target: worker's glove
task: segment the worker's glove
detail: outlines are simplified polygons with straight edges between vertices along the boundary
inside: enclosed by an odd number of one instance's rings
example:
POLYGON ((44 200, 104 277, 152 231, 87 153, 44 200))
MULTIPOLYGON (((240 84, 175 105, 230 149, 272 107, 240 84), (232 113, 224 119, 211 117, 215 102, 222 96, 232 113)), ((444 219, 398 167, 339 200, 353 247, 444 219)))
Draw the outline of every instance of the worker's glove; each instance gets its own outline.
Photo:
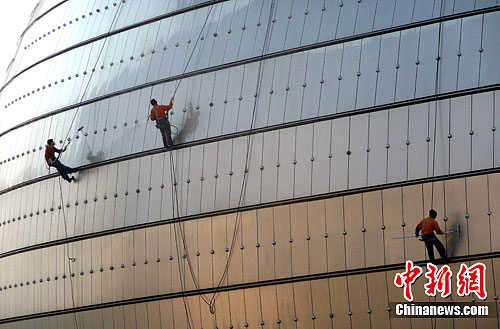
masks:
POLYGON ((175 97, 171 97, 170 102, 172 102, 173 104, 174 98, 175 97))

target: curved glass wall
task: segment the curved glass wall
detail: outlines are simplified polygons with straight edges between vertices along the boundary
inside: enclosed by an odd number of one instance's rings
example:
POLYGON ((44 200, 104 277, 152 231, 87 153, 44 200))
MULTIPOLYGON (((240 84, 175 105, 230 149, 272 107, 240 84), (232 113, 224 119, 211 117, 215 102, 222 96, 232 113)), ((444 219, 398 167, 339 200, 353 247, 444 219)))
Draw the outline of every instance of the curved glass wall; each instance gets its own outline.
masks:
MULTIPOLYGON (((86 100, 143 84, 179 75, 184 72, 187 57, 191 53, 209 9, 205 7, 126 31, 72 50, 40 64, 21 75, 4 88, 0 102, 8 113, 23 108, 29 118, 86 100), (164 35, 158 31, 167 31, 164 35)), ((430 68, 435 66, 433 59, 438 56, 438 37, 441 29, 443 66, 441 80, 452 81, 474 73, 478 79, 452 86, 447 85, 444 91, 454 90, 495 83, 496 72, 485 73, 479 82, 479 59, 484 57, 496 68, 498 44, 495 42, 500 24, 497 12, 431 25, 366 39, 363 46, 360 40, 330 47, 337 61, 346 58, 350 63, 342 63, 343 72, 333 72, 338 78, 342 75, 353 82, 357 81, 356 74, 366 67, 368 77, 380 76, 384 85, 389 91, 396 79, 396 65, 402 69, 398 75, 407 75, 406 80, 415 80, 418 60, 420 73, 430 80, 434 75, 430 68), (457 77, 452 76, 459 66, 462 73, 457 77), (467 33, 460 33, 463 26, 467 33), (379 65, 373 68, 375 61, 379 65)), ((261 55, 268 18, 261 15, 269 12, 269 5, 261 4, 255 8, 228 2, 214 4, 209 21, 186 72, 190 72, 261 55), (243 20, 249 24, 236 29, 230 25, 243 20)), ((305 18, 299 21, 287 19, 287 34, 281 37, 279 28, 281 20, 275 20, 271 29, 270 53, 300 46, 302 41, 286 42, 281 46, 274 38, 288 38, 297 34, 292 30, 295 25, 301 30, 309 31, 306 27, 311 16, 302 14, 305 18)), ((24 121, 13 116, 7 120, 2 120, 1 132, 24 121)), ((303 66, 295 74, 304 74, 306 58, 297 58, 298 62, 290 63, 290 67, 303 66)), ((404 99, 405 91, 399 91, 396 100, 404 99)), ((311 35, 316 36, 311 42, 316 42, 320 36, 310 30, 311 35)), ((417 89, 425 88, 430 82, 424 81, 417 89)), ((426 90, 417 90, 416 95, 427 94, 426 90)), ((379 103, 385 101, 385 97, 379 97, 379 103)), ((337 33, 329 37, 333 39, 338 37, 337 33)), ((354 88, 348 85, 351 94, 354 88)))
MULTIPOLYGON (((255 134, 250 137, 250 150, 245 194, 240 203, 240 192, 245 172, 245 157, 248 138, 244 136, 141 157, 82 171, 77 184, 63 184, 63 203, 59 197, 58 178, 47 179, 0 195, 0 207, 4 210, 0 215, 0 230, 22 233, 21 227, 41 224, 52 232, 48 235, 37 236, 35 240, 24 240, 20 236, 2 246, 3 252, 36 243, 48 242, 62 238, 57 228, 61 220, 61 208, 65 208, 70 227, 69 236, 75 236, 163 220, 174 219, 179 216, 196 216, 219 211, 234 210, 239 206, 249 206, 307 197, 315 197, 329 193, 344 193, 351 190, 401 183, 414 180, 480 171, 498 167, 500 162, 499 137, 496 128, 499 116, 498 91, 362 114, 255 134), (171 165, 175 171, 176 193, 172 191, 171 165), (179 201, 173 208, 171 199, 178 194, 179 201)), ((134 134, 129 139, 122 135, 117 135, 115 147, 108 150, 99 145, 106 145, 99 133, 89 135, 87 143, 71 150, 61 161, 69 164, 71 159, 88 162, 115 152, 117 156, 132 152, 149 138, 158 145, 162 143, 153 131, 150 135, 134 134), (94 146, 95 154, 89 151, 90 144, 94 146)), ((29 163, 23 156, 16 160, 4 177, 22 176, 27 168, 43 173, 48 172, 39 164, 43 161, 40 153, 29 163)), ((18 233, 5 233, 9 238, 18 233)))
MULTIPOLYGON (((74 141, 70 155, 65 155, 65 161, 76 166, 152 149, 159 146, 155 127, 147 120, 149 100, 152 96, 165 103, 179 83, 171 121, 177 128, 176 144, 182 143, 269 126, 411 100, 449 92, 496 84, 500 78, 490 67, 500 67, 500 57, 492 55, 500 45, 492 45, 500 37, 500 14, 495 12, 442 23, 441 30, 442 35, 463 36, 453 43, 444 37, 439 43, 440 24, 431 25, 268 59, 262 62, 264 72, 256 106, 255 123, 251 121, 259 63, 245 64, 137 90, 53 115, 8 133, 1 137, 8 146, 0 151, 3 169, 10 166, 17 168, 15 160, 25 156, 30 162, 50 135, 60 142, 68 135, 72 137, 80 126, 84 126, 85 135, 74 141), (468 24, 476 24, 485 28, 461 33, 459 27, 468 24), (83 149, 93 155, 86 159, 79 156, 83 149), (76 120, 71 132, 66 131, 75 116, 76 120)), ((3 188, 42 175, 43 171, 33 173, 24 171, 14 175, 12 180, 4 176, 3 188)), ((96 83, 117 90, 124 87, 121 79, 109 81, 109 76, 94 76, 96 83)), ((75 98, 83 86, 75 92, 59 94, 57 88, 67 88, 71 92, 71 85, 60 84, 52 88, 56 100, 75 98)), ((17 116, 8 121, 24 121, 23 117, 17 116)), ((144 75, 139 69, 133 80, 144 75)))
MULTIPOLYGON (((438 211, 440 225, 445 231, 461 226, 461 234, 441 237, 449 252, 455 270, 461 261, 488 261, 488 301, 496 301, 495 271, 500 244, 496 241, 500 191, 498 126, 500 87, 500 9, 498 1, 309 0, 147 1, 69 0, 37 19, 60 2, 42 1, 32 15, 33 24, 25 32, 9 78, 19 73, 0 93, 0 325, 6 328, 81 328, 248 327, 263 326, 317 328, 424 327, 429 323, 418 320, 392 322, 387 304, 403 296, 391 283, 395 269, 407 259, 426 261, 425 246, 416 239, 398 240, 391 237, 406 235, 431 207, 438 211), (44 167, 44 145, 47 138, 72 143, 60 159, 67 165, 81 169, 74 184, 62 182, 44 167), (178 87, 170 114, 176 148, 163 151, 159 133, 147 116, 151 97, 166 104, 178 87), (217 291, 215 315, 202 300, 200 288, 209 296, 217 291)), ((480 329, 492 323, 479 319, 463 325, 480 329)), ((417 300, 429 301, 419 290, 417 300)))

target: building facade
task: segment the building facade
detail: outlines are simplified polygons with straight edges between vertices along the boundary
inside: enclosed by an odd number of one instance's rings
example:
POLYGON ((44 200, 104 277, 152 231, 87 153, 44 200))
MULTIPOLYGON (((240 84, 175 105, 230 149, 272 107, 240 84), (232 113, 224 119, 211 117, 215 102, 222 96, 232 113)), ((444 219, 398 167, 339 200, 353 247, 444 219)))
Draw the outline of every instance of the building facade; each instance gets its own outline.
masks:
MULTIPOLYGON (((449 265, 456 274, 461 263, 483 262, 487 266, 486 289, 495 309, 500 285, 500 137, 496 130, 500 116, 500 8, 499 0, 211 0, 42 0, 35 9, 0 93, 0 328, 499 328, 498 318, 438 319, 392 319, 390 303, 404 300, 402 290, 393 284, 394 274, 401 271, 407 259, 422 263, 428 258, 422 241, 393 238, 414 233, 414 227, 432 207, 438 211, 438 222, 447 232, 460 226, 460 234, 451 233, 440 237, 452 258, 449 265), (165 150, 155 124, 148 119, 151 97, 166 105, 174 94, 174 108, 169 112, 176 147, 165 150), (44 146, 49 137, 60 147, 69 145, 60 161, 79 170, 76 182, 68 184, 44 164, 44 146)), ((414 286, 415 301, 434 301, 423 293, 423 275, 414 286)), ((455 281, 451 296, 436 301, 471 301, 475 296, 458 297, 455 281)))

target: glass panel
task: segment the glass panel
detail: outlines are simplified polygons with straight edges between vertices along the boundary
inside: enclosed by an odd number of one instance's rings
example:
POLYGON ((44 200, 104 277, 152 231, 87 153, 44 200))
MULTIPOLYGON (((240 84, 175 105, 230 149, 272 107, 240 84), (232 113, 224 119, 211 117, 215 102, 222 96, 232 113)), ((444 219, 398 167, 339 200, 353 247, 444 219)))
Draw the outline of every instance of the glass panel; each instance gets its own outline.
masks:
MULTIPOLYGON (((288 82, 288 78, 291 62, 291 56, 283 56, 267 62, 273 62, 274 66, 274 73, 272 85, 272 89, 270 89, 269 93, 273 92, 270 97, 268 125, 275 125, 284 122, 285 108, 288 82)), ((265 92, 265 89, 261 89, 261 93, 265 92)))
MULTIPOLYGON (((248 171, 246 179, 244 199, 244 204, 247 205, 254 204, 258 204, 260 199, 260 195, 262 179, 262 171, 266 169, 262 167, 262 160, 263 138, 263 134, 257 134, 250 137, 248 149, 245 146, 245 156, 248 152, 248 171)), ((235 185, 236 189, 240 186, 235 185)), ((241 193, 236 192, 238 196, 241 193)))
POLYGON ((413 17, 412 21, 415 22, 426 20, 432 18, 433 10, 437 3, 425 0, 415 0, 415 3, 413 13, 413 17))
POLYGON ((192 54, 192 59, 188 66, 188 70, 192 70, 206 67, 209 65, 214 42, 214 35, 216 27, 218 7, 216 6, 211 9, 209 18, 201 36, 197 46, 194 49, 195 42, 199 35, 203 24, 210 9, 197 10, 190 36, 187 38, 188 46, 188 50, 186 54, 186 59, 182 67, 183 69, 187 66, 187 61, 192 54))
POLYGON ((498 82, 498 78, 500 75, 500 60, 498 55, 500 52, 500 46, 498 42, 498 34, 500 30, 500 15, 499 11, 494 13, 489 13, 484 15, 482 43, 481 47, 485 50, 481 54, 481 62, 480 79, 479 84, 482 86, 498 82))
POLYGON ((216 74, 213 72, 205 75, 201 77, 199 94, 193 94, 193 96, 197 98, 196 105, 197 105, 196 110, 198 118, 198 123, 196 131, 195 129, 194 139, 202 139, 207 137, 208 133, 209 126, 210 120, 210 115, 213 109, 213 102, 212 98, 214 90, 216 74))
POLYGON ((187 205, 187 215, 196 214, 200 213, 201 203, 201 191, 202 183, 201 178, 203 175, 202 169, 204 164, 203 161, 203 153, 204 149, 203 144, 199 146, 195 146, 190 149, 189 166, 189 174, 188 178, 190 182, 187 188, 187 198, 188 196, 187 205))
POLYGON ((295 158, 296 162, 294 175, 295 177, 294 188, 294 197, 306 196, 311 194, 311 181, 313 156, 313 126, 311 123, 310 125, 298 126, 296 132, 295 158))
POLYGON ((291 16, 292 7, 294 2, 292 1, 279 1, 276 5, 275 14, 273 18, 272 23, 269 48, 269 53, 278 51, 283 50, 286 39, 286 34, 288 27, 290 23, 288 16, 291 16))
POLYGON ((244 20, 246 11, 244 2, 238 1, 234 1, 232 13, 231 23, 227 31, 221 31, 221 33, 227 33, 227 38, 226 48, 223 61, 226 63, 234 61, 238 58, 238 55, 240 44, 242 29, 242 23, 244 20))
MULTIPOLYGON (((260 21, 260 17, 259 17, 262 12, 262 7, 265 2, 259 1, 249 1, 247 7, 247 11, 245 19, 243 23, 244 29, 243 31, 238 59, 249 58, 255 53, 260 54, 262 53, 263 42, 257 46, 256 42, 257 40, 257 33, 262 28, 258 24, 260 21), (255 48, 258 47, 258 50, 255 48)), ((267 10, 266 14, 270 12, 267 10)))
POLYGON ((294 156, 289 150, 295 149, 295 128, 287 128, 279 131, 279 146, 278 163, 280 163, 278 170, 278 190, 277 195, 278 199, 283 199, 291 197, 293 192, 293 180, 294 170, 293 166, 294 156))
POLYGON ((273 86, 273 79, 275 74, 277 74, 276 69, 276 58, 271 60, 261 62, 261 71, 260 84, 258 88, 259 92, 257 100, 257 105, 255 116, 255 127, 264 127, 268 125, 270 112, 275 109, 271 109, 270 104, 272 97, 274 93, 273 86))
POLYGON ((256 90, 256 83, 258 74, 258 70, 259 66, 258 63, 252 63, 245 66, 243 76, 242 87, 239 100, 238 115, 238 122, 237 131, 247 130, 253 125, 252 121, 255 99, 254 94, 256 90))
POLYGON ((430 137, 435 145, 431 144, 432 150, 429 157, 430 175, 434 174, 436 176, 447 174, 449 173, 450 163, 450 142, 448 138, 448 135, 450 131, 450 101, 446 100, 437 102, 437 106, 435 103, 431 103, 431 108, 429 125, 436 132, 434 137, 434 131, 432 131, 430 137))
POLYGON ((492 122, 494 122, 494 101, 493 94, 489 93, 484 93, 482 94, 477 94, 472 96, 472 117, 471 132, 473 133, 472 140, 472 170, 484 169, 493 166, 493 156, 494 152, 493 145, 493 133, 491 130, 492 122))
POLYGON ((285 122, 294 121, 300 119, 300 116, 303 104, 303 97, 305 85, 304 84, 306 73, 307 53, 296 53, 291 55, 290 74, 288 77, 288 85, 289 89, 286 96, 285 115, 285 122))
POLYGON ((353 34, 360 34, 370 32, 373 30, 376 10, 379 3, 371 1, 360 1, 358 7, 358 11, 356 20, 355 33, 353 34))
POLYGON ((387 182, 404 181, 407 177, 407 146, 406 146, 408 123, 408 107, 402 107, 400 108, 392 109, 389 111, 388 118, 389 125, 387 150, 388 154, 387 165, 388 163, 387 172, 387 182))
POLYGON ((341 70, 341 77, 339 89, 339 97, 337 107, 337 112, 344 112, 352 110, 355 108, 356 96, 359 76, 358 74, 360 67, 361 43, 360 39, 355 41, 347 43, 345 43, 342 58, 343 60, 341 70))
POLYGON ((466 171, 471 169, 471 143, 472 141, 469 133, 471 129, 471 96, 466 96, 453 99, 451 99, 450 130, 451 138, 449 138, 450 142, 450 173, 454 173, 466 171))
POLYGON ((436 70, 439 62, 436 59, 438 52, 438 40, 439 26, 435 24, 433 25, 425 26, 420 28, 420 35, 418 53, 418 58, 416 62, 417 66, 417 71, 415 97, 427 96, 435 93, 436 89, 436 70))
POLYGON ((301 45, 305 45, 314 43, 318 41, 320 31, 320 27, 322 20, 323 13, 322 9, 322 5, 323 5, 321 1, 313 1, 308 3, 306 11, 306 15, 303 32, 302 36, 301 45))
POLYGON ((323 72, 324 53, 324 49, 317 49, 307 52, 307 67, 305 81, 303 105, 301 112, 301 119, 309 118, 318 116, 321 91, 321 77, 323 72))
POLYGON ((215 188, 216 188, 217 192, 215 196, 215 209, 218 210, 227 208, 229 204, 230 184, 230 178, 231 164, 228 160, 231 156, 233 140, 228 139, 218 142, 217 161, 217 170, 214 176, 217 176, 215 188))
POLYGON ((374 105, 377 79, 377 72, 376 72, 378 65, 377 63, 379 54, 380 37, 375 37, 373 38, 367 38, 362 40, 362 47, 359 71, 360 75, 358 86, 358 93, 356 99, 356 109, 368 107, 374 105))
POLYGON ((348 168, 349 177, 348 188, 354 188, 366 186, 367 180, 367 154, 366 150, 368 141, 368 115, 359 115, 350 117, 350 137, 348 150, 350 151, 349 160, 349 170, 348 168))
POLYGON ((397 0, 396 3, 392 25, 393 26, 398 26, 411 23, 413 14, 414 12, 415 0, 397 0))
POLYGON ((458 85, 457 89, 465 89, 479 86, 478 85, 479 79, 480 51, 481 45, 482 23, 483 16, 477 15, 479 16, 468 17, 463 19, 462 22, 460 50, 461 55, 459 61, 458 85))
POLYGON ((377 6, 374 26, 374 30, 378 30, 394 26, 392 23, 393 22, 394 12, 396 3, 396 0, 387 0, 385 1, 378 1, 377 6))
POLYGON ((356 21, 356 17, 358 9, 358 3, 353 1, 341 1, 339 5, 340 7, 340 15, 338 24, 337 31, 335 38, 340 38, 353 35, 354 33, 354 29, 356 21))
POLYGON ((217 36, 214 41, 210 61, 210 66, 213 66, 222 64, 225 54, 227 43, 230 35, 226 33, 230 28, 234 5, 230 0, 219 5, 221 11, 215 11, 215 9, 211 10, 213 15, 218 14, 217 27, 215 31, 217 36))
POLYGON ((368 185, 374 185, 381 184, 386 182, 386 168, 387 154, 386 147, 387 143, 388 121, 388 111, 382 111, 380 112, 374 112, 369 114, 369 144, 367 149, 368 155, 368 185))
POLYGON ((454 13, 458 13, 463 12, 474 10, 474 3, 470 1, 464 0, 455 0, 454 3, 454 13))
POLYGON ((318 42, 334 39, 337 32, 339 18, 340 8, 338 0, 326 0, 322 8, 322 16, 321 20, 319 38, 318 42))
POLYGON ((409 107, 409 114, 408 140, 410 143, 408 146, 408 179, 424 178, 428 176, 428 163, 429 153, 433 150, 430 148, 431 144, 426 140, 429 135, 429 130, 434 128, 429 126, 430 104, 426 103, 412 106, 409 107))
POLYGON ((331 160, 330 173, 330 191, 335 191, 347 189, 347 183, 348 157, 346 153, 349 146, 349 118, 342 118, 337 120, 332 121, 331 135, 330 137, 331 153, 333 156, 331 160))
POLYGON ((461 20, 454 20, 442 23, 441 32, 442 37, 441 38, 440 48, 439 75, 439 81, 438 92, 441 93, 455 91, 457 87, 458 69, 458 62, 459 58, 457 55, 459 52, 460 35, 461 25, 461 20))
POLYGON ((301 40, 303 36, 304 25, 306 17, 305 13, 307 9, 307 1, 300 1, 295 0, 292 4, 291 10, 288 17, 288 24, 285 41, 284 49, 294 48, 301 44, 301 40))
POLYGON ((397 67, 399 67, 397 71, 396 97, 396 101, 412 99, 415 94, 416 73, 417 67, 416 62, 418 54, 419 29, 411 29, 409 30, 405 30, 401 32, 401 36, 399 57, 397 67))
POLYGON ((384 34, 381 38, 379 65, 379 70, 377 82, 376 105, 394 102, 395 94, 396 70, 398 54, 394 49, 399 49, 400 33, 396 32, 397 33, 384 34))

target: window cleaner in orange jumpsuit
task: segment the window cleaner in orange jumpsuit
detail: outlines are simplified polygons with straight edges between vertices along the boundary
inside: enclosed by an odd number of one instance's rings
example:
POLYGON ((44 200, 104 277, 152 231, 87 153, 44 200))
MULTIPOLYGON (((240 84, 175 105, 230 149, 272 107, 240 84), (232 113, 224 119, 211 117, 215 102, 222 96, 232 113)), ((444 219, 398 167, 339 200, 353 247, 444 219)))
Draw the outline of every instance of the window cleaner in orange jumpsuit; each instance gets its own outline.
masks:
POLYGON ((428 252, 430 261, 433 262, 435 261, 433 247, 435 246, 440 255, 443 262, 446 262, 448 258, 445 248, 439 239, 435 236, 434 231, 441 236, 443 234, 435 218, 437 217, 437 213, 433 208, 429 212, 429 217, 424 219, 417 225, 415 230, 415 234, 418 239, 419 235, 419 232, 422 231, 421 241, 424 241, 426 247, 428 252))
POLYGON ((174 98, 172 97, 168 106, 164 105, 159 105, 155 99, 151 99, 150 103, 153 107, 151 110, 150 118, 152 121, 156 121, 156 127, 160 130, 164 146, 166 148, 174 145, 171 135, 171 126, 168 119, 168 112, 173 106, 173 102, 174 98))

